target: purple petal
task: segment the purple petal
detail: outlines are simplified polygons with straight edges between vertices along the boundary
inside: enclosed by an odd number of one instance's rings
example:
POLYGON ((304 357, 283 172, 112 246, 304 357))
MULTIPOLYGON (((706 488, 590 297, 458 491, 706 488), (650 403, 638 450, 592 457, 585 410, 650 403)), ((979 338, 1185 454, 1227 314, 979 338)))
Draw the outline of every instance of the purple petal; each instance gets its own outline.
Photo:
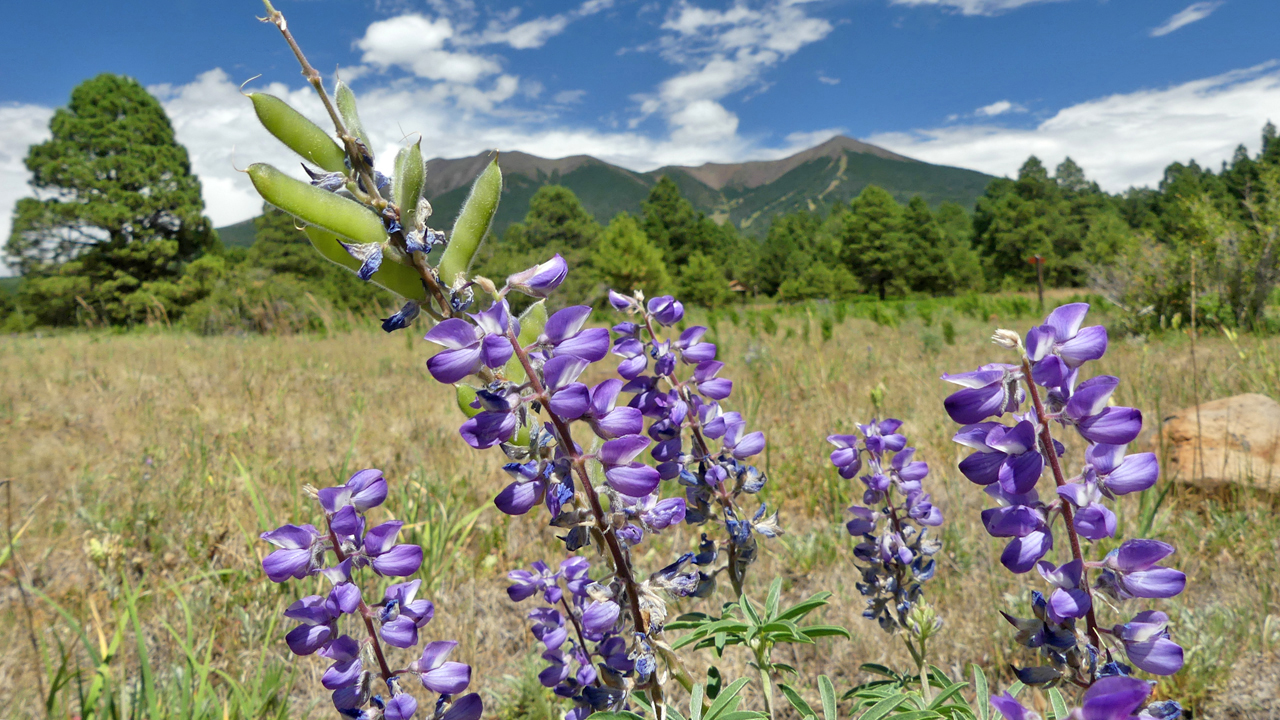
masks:
POLYGON ((273 552, 266 557, 262 563, 263 568, 269 579, 273 582, 279 583, 291 578, 301 579, 307 576, 311 565, 312 553, 310 549, 281 549, 273 552))
POLYGON ((364 525, 364 518, 359 514, 353 505, 344 505, 330 518, 330 527, 334 533, 341 537, 358 537, 364 525))
POLYGON ((1104 483, 1105 487, 1116 495, 1121 495, 1143 491, 1153 486, 1158 479, 1159 471, 1158 461, 1154 453, 1148 452, 1127 456, 1116 469, 1106 476, 1104 483))
POLYGON ((627 359, 618 364, 617 373, 623 378, 630 380, 634 379, 644 372, 647 366, 648 358, 642 354, 627 359))
POLYGON ((981 518, 988 533, 994 537, 1023 537, 1039 530, 1044 527, 1044 519, 1035 509, 1024 506, 1011 506, 999 508, 989 508, 981 512, 981 518))
POLYGON ((486 449, 510 439, 516 430, 518 422, 514 414, 503 412, 481 412, 463 424, 459 429, 459 433, 467 444, 476 449, 486 449))
POLYGON ((347 660, 349 661, 336 662, 327 669, 322 676, 321 683, 326 689, 333 690, 352 686, 357 682, 362 671, 362 664, 359 659, 347 660))
POLYGON ((1028 720, 1035 716, 1018 702, 1007 692, 1002 696, 991 695, 989 700, 991 705, 1007 720, 1028 720))
POLYGON ((1002 554, 1001 559, 1002 564, 1013 573, 1019 574, 1027 572, 1052 548, 1052 535, 1041 531, 1036 531, 1025 536, 1011 540, 1002 554))
POLYGON ((279 548, 288 549, 300 549, 309 548, 320 535, 314 526, 308 525, 301 526, 288 524, 274 530, 262 533, 259 538, 264 540, 279 548))
POLYGON ((1142 414, 1137 409, 1124 407, 1106 407, 1098 414, 1080 421, 1077 427, 1079 434, 1089 442, 1112 444, 1126 444, 1134 440, 1142 430, 1142 414))
POLYGON ((988 369, 954 374, 945 374, 941 376, 943 380, 969 389, 985 388, 1003 381, 1005 374, 1004 369, 988 369))
POLYGON ((361 593, 359 587, 349 582, 344 582, 334 586, 329 595, 329 605, 340 613, 351 614, 357 610, 361 601, 361 593))
POLYGON ((598 384, 591 389, 591 400, 593 412, 600 417, 612 412, 615 408, 618 395, 622 389, 623 383, 617 379, 608 379, 598 384))
POLYGON ((399 648, 410 648, 417 644, 417 624, 414 619, 402 614, 398 617, 382 625, 381 636, 387 644, 399 648))
POLYGON ((612 601, 593 601, 582 613, 581 623, 585 632, 596 634, 607 632, 614 626, 620 614, 620 608, 618 604, 612 601))
POLYGON ((546 362, 543 368, 543 374, 546 387, 554 391, 575 382, 588 365, 587 361, 572 355, 559 355, 546 362))
POLYGON ((1136 571, 1123 575, 1120 581, 1125 591, 1136 597, 1152 599, 1171 598, 1181 593, 1186 586, 1186 577, 1183 572, 1170 568, 1158 567, 1148 570, 1136 571))
POLYGON ((1058 348, 1058 353, 1070 367, 1078 367, 1086 361, 1097 360, 1105 354, 1108 343, 1106 327, 1098 325, 1083 329, 1074 338, 1063 343, 1058 348))
MULTIPOLYGON (((1118 386, 1120 380, 1113 376, 1099 376, 1089 379, 1079 385, 1066 405, 1064 411, 1067 416, 1077 420, 1096 415, 1106 407, 1108 401, 1118 386)), ((1112 444, 1125 444, 1123 443, 1108 443, 1112 444)))
POLYGON ((443 384, 452 384, 458 382, 479 369, 481 361, 481 343, 476 343, 473 347, 460 349, 446 350, 436 354, 427 361, 427 368, 434 379, 443 384))
POLYGON ((1004 453, 994 452, 974 452, 960 462, 958 467, 963 475, 972 482, 979 485, 990 485, 998 480, 999 472, 1007 457, 1004 453))
POLYGON ((371 563, 374 571, 384 576, 397 577, 404 577, 414 574, 421 566, 423 558, 423 548, 418 545, 398 545, 389 551, 372 559, 371 563))
POLYGON ((514 482, 509 485, 497 495, 494 501, 495 506, 502 512, 508 515, 522 515, 528 512, 542 500, 546 484, 542 481, 526 482, 514 482))
POLYGON ((415 715, 417 708, 417 700, 407 693, 401 693, 388 701, 383 712, 383 720, 409 720, 415 715))
POLYGON ((1058 623, 1067 618, 1084 618, 1091 606, 1091 599, 1088 593, 1080 589, 1072 589, 1058 588, 1050 595, 1048 603, 1051 619, 1058 623))
POLYGON ((502 368, 512 356, 515 351, 507 337, 496 335, 486 335, 480 345, 480 359, 483 365, 489 368, 502 368))
POLYGON ((602 359, 608 354, 609 346, 609 331, 604 328, 591 328, 582 331, 575 336, 556 345, 555 355, 570 355, 578 357, 590 362, 596 362, 602 359))
POLYGON ((419 659, 415 661, 411 669, 417 672, 426 672, 442 665, 450 654, 459 644, 455 641, 434 641, 425 646, 419 659))
POLYGON ((1057 336, 1057 340, 1061 342, 1076 336, 1080 326, 1090 307, 1088 303, 1070 303, 1057 308, 1048 315, 1045 324, 1053 328, 1057 336))
POLYGON ((424 339, 443 346, 448 349, 457 350, 473 346, 479 338, 476 327, 464 320, 456 318, 449 318, 437 324, 425 335, 424 339))
POLYGON ((328 640, 332 634, 332 630, 329 625, 308 625, 304 624, 296 627, 286 635, 286 642, 291 651, 296 655, 302 656, 312 654, 321 648, 328 640))
POLYGON ((1097 680, 1085 693, 1081 710, 1081 716, 1090 720, 1128 720, 1151 692, 1151 685, 1145 681, 1136 678, 1120 676, 1109 676, 1097 680))
POLYGON ((726 398, 731 394, 733 384, 732 380, 721 378, 713 378, 698 384, 698 391, 704 396, 713 400, 722 400, 726 398))
POLYGON ((1075 512, 1074 526, 1080 536, 1090 540, 1100 540, 1106 538, 1114 537, 1116 529, 1116 517, 1110 509, 1098 503, 1093 503, 1075 512))
POLYGON ((760 431, 756 431, 747 435, 739 440, 732 451, 732 455, 736 458, 740 460, 753 456, 759 453, 764 449, 766 442, 764 434, 760 431))
POLYGON ((1001 467, 997 473, 1002 487, 1010 494, 1023 494, 1032 490, 1042 475, 1044 466, 1044 458, 1039 452, 1028 452, 1021 455, 1010 457, 1001 467))
POLYGON ((1043 325, 1034 327, 1027 332, 1024 339, 1024 343, 1028 357, 1033 363, 1037 363, 1046 357, 1052 349, 1056 341, 1055 331, 1051 326, 1043 325))
POLYGON ((1147 539, 1132 539, 1124 542, 1118 550, 1115 559, 1116 567, 1121 571, 1127 573, 1150 569, 1157 563, 1175 552, 1174 546, 1160 541, 1147 539))
POLYGON ((687 363, 695 364, 714 360, 717 352, 717 345, 710 343, 699 343, 681 352, 683 360, 687 363))
POLYGON ((633 461, 651 442, 649 438, 637 434, 622 437, 605 442, 599 450, 599 460, 606 465, 623 464, 633 461))
POLYGON ((424 687, 434 692, 445 694, 455 694, 462 691, 469 685, 471 674, 471 666, 462 663, 449 661, 421 675, 421 681, 424 687))
POLYGON ((402 521, 389 521, 372 528, 365 536, 363 545, 366 553, 371 556, 381 554, 389 549, 403 525, 402 521))
POLYGON ((596 419, 595 424, 601 436, 606 439, 620 437, 626 435, 640 433, 643 428, 643 415, 640 410, 628 407, 615 409, 596 419))
POLYGON ((591 313, 591 307, 583 305, 566 307, 551 315, 544 327, 544 335, 553 344, 558 344, 579 333, 591 313))
POLYGON ((989 386, 963 389, 947 397, 944 401, 944 408, 953 421, 962 424, 971 424, 978 423, 989 417, 1002 414, 1006 397, 1004 386, 1000 382, 989 386))
POLYGON ((441 720, 480 720, 483 712, 483 704, 479 695, 474 692, 454 701, 442 716, 441 720))
POLYGON ((383 503, 387 495, 387 484, 380 470, 372 469, 366 469, 356 473, 347 481, 347 485, 352 491, 351 502, 359 512, 364 512, 383 503))
POLYGON ((1184 664, 1184 653, 1182 648, 1171 640, 1165 637, 1158 637, 1149 641, 1137 643, 1127 643, 1125 647, 1129 661, 1138 668, 1152 674, 1165 676, 1175 674, 1184 664))
POLYGON ((619 493, 631 497, 643 497, 648 495, 656 489, 661 479, 659 472, 650 466, 639 463, 632 463, 628 465, 615 466, 605 470, 607 484, 619 493))
MULTIPOLYGON (((590 407, 590 393, 586 385, 581 383, 572 383, 553 394, 549 402, 550 409, 557 415, 566 420, 578 419, 587 412, 590 407)), ((577 358, 568 358, 577 362, 577 358)))
POLYGON ((985 440, 986 445, 994 449, 1013 455, 1023 454, 1036 447, 1036 434, 1034 425, 1030 422, 1024 420, 1011 427, 997 425, 991 429, 985 440))
POLYGON ((329 644, 317 653, 322 656, 338 662, 345 662, 357 659, 359 656, 359 642, 349 635, 342 635, 329 644))

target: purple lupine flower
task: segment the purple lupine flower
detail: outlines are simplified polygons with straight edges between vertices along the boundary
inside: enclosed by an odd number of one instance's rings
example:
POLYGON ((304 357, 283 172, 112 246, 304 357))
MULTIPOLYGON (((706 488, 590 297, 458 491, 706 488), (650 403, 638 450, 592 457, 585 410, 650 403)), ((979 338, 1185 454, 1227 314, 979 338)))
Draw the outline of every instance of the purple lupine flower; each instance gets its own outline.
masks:
POLYGON ((587 597, 586 589, 592 582, 589 576, 590 564, 587 559, 579 556, 572 556, 562 561, 560 567, 560 573, 566 588, 572 596, 580 598, 587 597))
POLYGON ((1101 502, 1104 495, 1096 482, 1071 482, 1057 488, 1057 493, 1073 505, 1076 509, 1073 520, 1073 525, 1079 535, 1091 540, 1099 540, 1115 536, 1117 522, 1115 514, 1101 502))
POLYGON ((322 507, 331 515, 348 506, 352 506, 356 512, 362 513, 383 503, 387 495, 387 484, 381 471, 376 469, 365 469, 354 473, 343 485, 320 489, 316 495, 322 507))
POLYGON ((1115 376, 1097 376, 1083 382, 1074 390, 1063 411, 1062 420, 1073 425, 1083 438, 1092 443, 1115 445, 1124 445, 1134 440, 1142 429, 1142 415, 1137 409, 1124 407, 1108 407, 1107 403, 1120 381, 1115 376))
MULTIPOLYGON (((403 524, 399 521, 389 521, 369 530, 364 539, 362 556, 377 574, 385 576, 402 577, 412 575, 422 566, 423 550, 420 545, 395 545, 395 538, 403 524)), ((359 559, 356 564, 361 564, 359 559)))
POLYGON ((571 668, 564 652, 558 649, 544 651, 540 656, 551 663, 538 674, 539 680, 544 687, 553 688, 568 678, 571 668))
POLYGON ((610 304, 615 310, 624 311, 630 310, 636 307, 637 303, 635 299, 621 294, 611 289, 608 291, 608 300, 610 304))
POLYGON ((1118 548, 1110 552, 1102 562, 1103 570, 1098 579, 1098 587, 1119 599, 1139 598, 1152 599, 1169 598, 1180 594, 1185 587, 1186 575, 1178 570, 1157 565, 1162 560, 1175 552, 1175 548, 1167 543, 1146 539, 1133 539, 1126 541, 1118 548))
POLYGON ((647 465, 635 461, 636 456, 650 445, 650 440, 642 435, 627 435, 604 443, 601 447, 598 457, 603 465, 607 484, 620 494, 635 498, 645 497, 656 489, 661 479, 658 471, 647 465))
MULTIPOLYGON (((1100 678, 1085 692, 1082 706, 1068 716, 1073 720, 1126 720, 1132 717, 1132 713, 1144 702, 1151 692, 1151 685, 1141 680, 1122 676, 1100 678)), ((1039 716, 1023 706, 1008 692, 1002 695, 990 697, 990 703, 1007 720, 1038 720, 1039 716)))
POLYGON ((1124 644, 1127 657, 1133 665, 1147 672, 1157 675, 1170 675, 1176 673, 1182 667, 1184 660, 1184 653, 1182 648, 1170 639, 1167 630, 1168 618, 1165 613, 1157 611, 1144 611, 1135 616, 1128 624, 1114 626, 1112 633, 1124 644))
POLYGON ((897 452, 903 450, 906 444, 905 436, 897 432, 903 424, 901 420, 890 418, 858 426, 864 437, 864 446, 869 453, 879 458, 887 451, 897 452))
POLYGON ((476 693, 470 693, 452 702, 448 709, 440 716, 440 720, 480 720, 483 712, 483 706, 480 696, 476 693))
POLYGON ((701 326, 692 326, 681 333, 678 339, 672 343, 680 352, 681 358, 684 362, 695 365, 704 362, 715 360, 717 348, 714 344, 702 341, 708 328, 701 326))
POLYGON ((326 689, 333 690, 352 686, 358 682, 363 668, 359 655, 359 642, 347 635, 343 635, 318 650, 317 654, 332 660, 333 664, 326 670, 321 679, 322 684, 326 689))
POLYGON ((708 438, 721 440, 723 449, 739 460, 744 460, 763 451, 766 441, 762 432, 756 431, 743 435, 747 425, 739 412, 729 412, 718 416, 704 426, 704 433, 708 438))
POLYGON ((1057 568, 1051 563, 1044 561, 1037 563, 1036 567, 1041 575, 1054 589, 1047 600, 1047 612, 1053 622, 1061 624, 1068 618, 1083 619, 1092 605, 1091 597, 1081 586, 1083 575, 1083 563, 1078 560, 1073 560, 1057 568))
POLYGON ((847 479, 852 479, 860 472, 862 465, 858 448, 858 437, 854 435, 842 435, 835 434, 827 436, 826 440, 837 448, 830 455, 830 459, 833 465, 837 467, 840 477, 847 479))
POLYGON ((653 531, 660 531, 670 526, 683 522, 686 514, 686 502, 684 498, 674 498, 660 499, 660 492, 655 492, 637 500, 636 504, 626 509, 628 515, 638 516, 645 527, 653 531))
POLYGON ((456 641, 433 641, 424 647, 421 657, 410 664, 409 671, 418 674, 423 687, 434 692, 451 695, 461 692, 470 684, 471 667, 465 664, 447 660, 448 655, 459 645, 456 641))
POLYGON ((998 482, 1008 494, 1023 494, 1033 489, 1043 473, 1044 458, 1037 448, 1035 424, 1028 420, 1022 420, 1011 428, 995 422, 984 422, 965 426, 953 438, 955 442, 978 450, 961 461, 959 468, 965 477, 976 484, 986 486, 998 482))
POLYGON ((299 621, 299 625, 286 634, 286 643, 295 655, 310 655, 329 643, 336 630, 336 621, 341 615, 355 612, 360 602, 359 589, 350 583, 343 583, 333 588, 327 597, 316 595, 306 596, 293 603, 284 612, 285 617, 299 621))
POLYGON ((850 535, 855 536, 873 534, 881 515, 877 512, 868 508, 857 506, 852 506, 847 509, 853 514, 853 518, 846 524, 846 528, 850 535))
POLYGON ((320 569, 325 550, 321 536, 315 527, 309 524, 300 526, 288 524, 274 530, 262 533, 260 538, 279 548, 268 555, 262 562, 263 569, 272 582, 280 583, 290 578, 301 579, 320 569))
POLYGON ((632 380, 641 375, 647 369, 648 357, 644 343, 635 336, 639 328, 633 323, 622 323, 613 328, 619 336, 615 341, 612 348, 612 353, 624 359, 617 367, 618 375, 627 380, 632 380))
POLYGON ((536 505, 543 500, 547 485, 546 471, 551 467, 542 465, 535 461, 525 463, 509 463, 503 468, 516 479, 500 492, 494 501, 496 507, 506 515, 522 515, 528 512, 536 505))
POLYGON ((506 282, 509 287, 532 297, 539 298, 545 298, 565 280, 568 270, 567 263, 561 255, 557 253, 552 259, 516 274, 509 276, 506 282))
POLYGON ((400 693, 387 702, 386 706, 383 710, 383 720, 410 720, 415 714, 417 710, 417 700, 407 693, 400 693))
POLYGON ((1108 339, 1105 327, 1095 326, 1079 329, 1089 308, 1087 303, 1074 303, 1058 307, 1049 314, 1044 325, 1033 328, 1026 334, 1026 349, 1029 360, 1033 363, 1033 379, 1039 384, 1048 387, 1057 387, 1066 382, 1071 371, 1081 366, 1084 362, 1101 358, 1106 352, 1108 339))
POLYGON ((896 452, 890 464, 892 478, 901 492, 909 495, 920 490, 922 486, 922 480, 928 475, 928 466, 926 462, 914 460, 915 448, 906 447, 896 452))
POLYGON ((943 521, 942 513, 931 501, 931 496, 921 490, 914 490, 908 493, 904 505, 909 516, 920 524, 926 526, 940 526, 943 521))
POLYGON ((416 595, 422 580, 414 580, 404 583, 391 584, 385 591, 381 618, 382 626, 380 632, 382 638, 393 647, 406 648, 415 646, 418 641, 418 631, 432 620, 434 615, 434 604, 427 600, 417 600, 416 595))
POLYGON ((610 600, 592 602, 583 610, 581 621, 584 634, 591 636, 599 636, 611 630, 617 621, 621 611, 618 604, 610 600))
POLYGON ((545 325, 543 333, 539 336, 539 344, 545 348, 548 356, 569 355, 575 356, 592 363, 602 360, 609 350, 609 331, 603 328, 583 328, 591 312, 590 306, 571 306, 552 314, 545 325))
POLYGON ((1125 456, 1125 445, 1095 444, 1086 449, 1086 459, 1103 493, 1109 497, 1144 491, 1155 485, 1159 472, 1158 461, 1154 453, 1148 452, 1125 456))
POLYGON ((638 409, 630 407, 616 407, 616 400, 623 386, 622 381, 615 379, 608 379, 590 389, 588 408, 583 416, 597 436, 606 440, 614 439, 626 435, 639 434, 643 429, 643 415, 638 409))
POLYGON ((947 397, 943 405, 953 421, 963 425, 979 423, 991 416, 1015 411, 1021 402, 1024 394, 1018 384, 1022 374, 1018 366, 995 363, 981 366, 977 371, 954 374, 944 374, 941 379, 964 388, 947 397))
POLYGON ((508 577, 514 584, 508 587, 507 592, 511 600, 519 602, 539 592, 544 593, 544 598, 548 604, 555 604, 562 598, 562 592, 558 583, 560 576, 559 571, 552 571, 546 563, 539 560, 532 563, 532 571, 520 570, 509 571, 508 577))
POLYGON ((668 295, 653 298, 648 301, 647 306, 648 311, 654 320, 665 326, 670 326, 679 322, 684 316, 683 304, 668 295))
POLYGON ((508 329, 518 333, 517 324, 510 317, 507 304, 505 300, 493 304, 487 311, 471 315, 476 325, 457 318, 447 318, 436 325, 426 334, 425 339, 446 348, 428 360, 427 365, 430 374, 440 383, 453 384, 478 371, 481 367, 496 368, 502 367, 512 357, 513 349, 506 335, 508 329))
POLYGON ((1053 537, 1042 510, 1028 505, 1009 505, 982 510, 981 517, 987 531, 991 536, 1012 538, 1001 555, 1001 563, 1011 571, 1018 574, 1028 572, 1053 547, 1053 537))
POLYGON ((534 621, 531 631, 535 638, 544 644, 547 649, 551 650, 559 648, 568 638, 568 632, 563 615, 557 609, 544 607, 530 611, 528 617, 534 621))
POLYGON ((416 319, 420 313, 420 305, 417 301, 409 300, 403 305, 401 309, 389 317, 382 319, 381 327, 384 331, 389 333, 397 330, 404 329, 416 319))
POLYGON ((724 367, 724 362, 714 361, 707 361, 698 364, 695 368, 691 382, 699 393, 712 400, 720 401, 728 397, 731 393, 733 384, 731 380, 717 377, 718 372, 724 367))

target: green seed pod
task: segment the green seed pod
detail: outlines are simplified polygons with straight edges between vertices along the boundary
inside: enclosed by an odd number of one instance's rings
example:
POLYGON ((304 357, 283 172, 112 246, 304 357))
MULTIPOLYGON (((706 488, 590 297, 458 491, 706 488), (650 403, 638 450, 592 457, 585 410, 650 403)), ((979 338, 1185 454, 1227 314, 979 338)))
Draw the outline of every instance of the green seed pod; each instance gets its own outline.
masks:
MULTIPOLYGON (((518 337, 521 347, 526 347, 533 343, 544 330, 548 317, 545 300, 539 300, 528 308, 521 314, 519 319, 521 331, 518 337)), ((518 358, 513 356, 504 367, 504 374, 507 379, 518 383, 526 380, 527 376, 518 358)))
MULTIPOLYGON (((426 294, 420 277, 416 271, 409 267, 395 262, 384 262, 377 271, 373 273, 369 281, 404 298, 426 302, 426 294)), ((360 269, 361 262, 350 254, 342 245, 337 235, 315 226, 308 225, 305 229, 306 235, 318 252, 327 259, 355 273, 360 269)))
POLYGON ((373 148, 360 120, 357 110, 355 95, 343 81, 338 81, 335 91, 337 108, 349 135, 357 138, 365 145, 370 157, 373 157, 373 148))
POLYGON ((502 189, 502 177, 496 157, 477 178, 456 220, 446 248, 441 258, 438 269, 441 280, 446 286, 453 287, 457 279, 469 269, 490 226, 498 206, 502 189))
POLYGON ((247 172, 260 195, 269 203, 311 225, 317 226, 357 243, 383 243, 386 239, 386 233, 381 219, 372 211, 360 203, 321 189, 303 181, 288 176, 272 166, 262 163, 249 165, 247 172))
POLYGON ((471 418, 478 414, 482 410, 471 406, 470 404, 475 401, 477 394, 477 388, 463 384, 459 384, 454 387, 456 387, 456 400, 458 408, 467 418, 471 418))
POLYGON ((394 183, 395 200, 400 210, 401 223, 406 233, 416 228, 419 220, 418 213, 419 201, 425 181, 425 167, 422 159, 420 142, 403 149, 397 156, 394 183))
POLYGON ((265 93, 251 93, 247 96, 251 100, 258 118, 264 127, 285 145, 305 159, 329 172, 344 172, 345 153, 331 136, 281 99, 265 93))

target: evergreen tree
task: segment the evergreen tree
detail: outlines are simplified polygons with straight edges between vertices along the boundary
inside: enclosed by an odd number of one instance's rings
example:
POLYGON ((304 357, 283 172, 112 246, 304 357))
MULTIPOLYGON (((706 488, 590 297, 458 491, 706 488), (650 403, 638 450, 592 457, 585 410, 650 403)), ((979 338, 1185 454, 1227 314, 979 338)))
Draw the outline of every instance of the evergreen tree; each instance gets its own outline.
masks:
POLYGON ((908 259, 907 239, 902 231, 903 217, 902 208, 886 190, 874 185, 868 185, 850 204, 848 210, 831 216, 832 230, 842 243, 846 265, 866 289, 876 291, 883 300, 891 289, 896 292, 905 288, 905 272, 908 259))
MULTIPOLYGON (((905 280, 912 291, 937 295, 954 294, 959 290, 974 287, 981 276, 974 278, 975 258, 966 238, 953 232, 948 232, 937 220, 922 197, 914 196, 903 213, 903 230, 908 246, 905 280)), ((957 209, 963 214, 963 209, 953 205, 957 209)), ((948 216, 955 212, 948 209, 948 216)), ((957 223, 952 217, 948 222, 957 223)))
POLYGON ((263 214, 254 219, 255 241, 245 255, 244 264, 248 270, 261 269, 279 275, 288 275, 308 284, 317 296, 322 296, 338 308, 359 310, 390 303, 392 299, 385 290, 360 280, 351 272, 327 260, 314 249, 305 235, 297 226, 293 217, 264 203, 263 214))
POLYGON ((692 253, 698 252, 711 257, 715 252, 716 224, 694 209, 691 203, 681 195, 678 186, 668 176, 662 176, 651 190, 647 200, 642 204, 643 220, 643 229, 652 242, 661 250, 669 268, 683 264, 692 253))
POLYGON ((635 217, 626 213, 619 213, 606 227, 601 241, 592 255, 593 270, 607 287, 628 295, 635 289, 640 289, 649 297, 672 291, 670 278, 660 252, 641 229, 635 217))
POLYGON ((718 308, 728 303, 730 292, 727 281, 721 268, 714 260, 699 252, 694 252, 688 256, 686 262, 680 266, 678 273, 679 296, 682 301, 711 308, 718 308))
POLYGON ((51 121, 52 139, 31 147, 26 162, 37 197, 18 201, 6 250, 9 264, 25 275, 23 305, 46 324, 73 324, 82 311, 100 322, 123 323, 145 318, 156 300, 143 289, 147 283, 172 281, 181 275, 183 264, 219 244, 205 216, 199 180, 191 173, 187 151, 176 142, 172 127, 160 104, 134 79, 104 73, 75 87, 68 106, 57 111, 51 121))

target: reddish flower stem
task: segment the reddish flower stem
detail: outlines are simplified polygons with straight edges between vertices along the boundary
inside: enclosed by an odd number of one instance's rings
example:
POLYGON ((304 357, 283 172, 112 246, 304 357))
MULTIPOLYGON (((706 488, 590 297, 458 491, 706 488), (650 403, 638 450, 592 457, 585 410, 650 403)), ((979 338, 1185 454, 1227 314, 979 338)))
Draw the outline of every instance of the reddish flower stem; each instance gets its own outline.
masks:
MULTIPOLYGON (((373 623, 371 609, 365 602, 362 594, 358 609, 367 630, 375 656, 378 662, 384 684, 395 675, 391 670, 386 660, 373 623)), ((347 556, 342 550, 340 544, 328 518, 326 516, 326 523, 331 542, 339 563, 343 562, 347 556)))
MULTIPOLYGON (((1039 437, 1042 451, 1049 462, 1057 487, 1064 487, 1067 483, 1054 444, 1049 424, 1050 420, 1032 377, 1032 372, 1029 359, 1024 356, 1022 362, 1023 376, 1036 413, 1037 420, 1040 426, 1039 437)), ((1088 568, 1085 563, 1078 535, 1074 526, 1074 512, 1069 502, 1063 500, 1060 505, 1070 544, 1073 559, 1080 562, 1082 566, 1082 574, 1081 587, 1090 599, 1090 607, 1086 614, 1086 624, 1087 632, 1094 646, 1100 649, 1103 647, 1098 629, 1093 603, 1092 591, 1088 581, 1088 568)))

